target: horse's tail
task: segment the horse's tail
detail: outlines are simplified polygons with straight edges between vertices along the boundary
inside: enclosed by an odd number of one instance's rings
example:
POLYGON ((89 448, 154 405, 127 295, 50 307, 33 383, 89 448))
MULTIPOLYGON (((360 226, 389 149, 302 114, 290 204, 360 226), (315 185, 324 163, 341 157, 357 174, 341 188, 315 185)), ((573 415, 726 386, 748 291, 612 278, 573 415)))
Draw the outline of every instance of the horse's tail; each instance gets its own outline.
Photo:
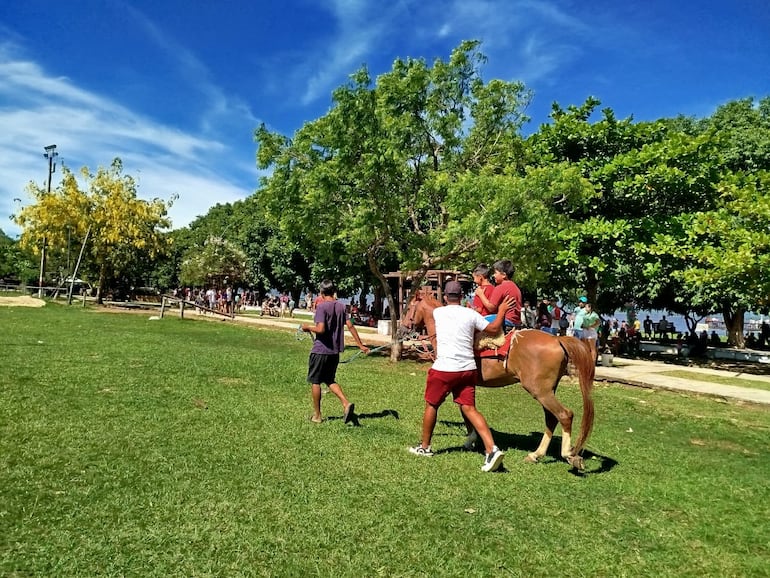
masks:
POLYGON ((595 373, 595 360, 588 346, 576 338, 568 336, 563 336, 559 338, 560 343, 569 357, 568 361, 575 366, 579 381, 583 402, 583 413, 581 421, 581 426, 578 438, 574 445, 573 455, 579 455, 583 448, 593 428, 594 414, 594 405, 592 397, 592 392, 595 373))

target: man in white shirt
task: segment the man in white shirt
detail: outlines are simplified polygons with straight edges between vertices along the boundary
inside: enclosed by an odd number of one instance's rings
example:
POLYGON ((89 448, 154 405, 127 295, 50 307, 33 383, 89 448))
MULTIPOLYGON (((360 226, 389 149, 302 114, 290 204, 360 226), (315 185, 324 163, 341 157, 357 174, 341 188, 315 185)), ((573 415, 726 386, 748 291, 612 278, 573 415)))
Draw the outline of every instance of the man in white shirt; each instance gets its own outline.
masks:
POLYGON ((501 466, 504 454, 495 444, 490 430, 484 417, 475 407, 475 388, 479 379, 473 347, 476 332, 480 331, 493 336, 500 332, 507 312, 514 302, 512 298, 505 298, 499 305, 496 318, 491 323, 474 310, 460 305, 463 293, 460 283, 451 281, 446 284, 444 295, 447 306, 434 308, 433 315, 436 326, 436 359, 428 374, 424 398, 426 403, 423 419, 421 445, 410 448, 410 452, 420 456, 432 456, 431 440, 436 423, 438 409, 451 392, 454 402, 458 404, 463 415, 475 430, 485 446, 485 459, 481 469, 486 472, 495 471, 501 466))

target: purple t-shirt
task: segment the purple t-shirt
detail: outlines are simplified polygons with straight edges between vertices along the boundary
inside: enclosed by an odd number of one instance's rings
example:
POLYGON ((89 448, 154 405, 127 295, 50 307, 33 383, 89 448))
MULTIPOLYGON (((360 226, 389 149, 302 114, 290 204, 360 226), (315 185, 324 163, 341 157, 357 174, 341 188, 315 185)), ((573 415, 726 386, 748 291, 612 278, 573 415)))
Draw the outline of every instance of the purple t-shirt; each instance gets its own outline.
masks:
POLYGON ((345 305, 337 300, 333 301, 322 301, 317 305, 314 320, 315 323, 323 322, 325 326, 325 332, 317 335, 314 344, 310 352, 329 355, 341 353, 344 349, 344 330, 347 318, 345 305))

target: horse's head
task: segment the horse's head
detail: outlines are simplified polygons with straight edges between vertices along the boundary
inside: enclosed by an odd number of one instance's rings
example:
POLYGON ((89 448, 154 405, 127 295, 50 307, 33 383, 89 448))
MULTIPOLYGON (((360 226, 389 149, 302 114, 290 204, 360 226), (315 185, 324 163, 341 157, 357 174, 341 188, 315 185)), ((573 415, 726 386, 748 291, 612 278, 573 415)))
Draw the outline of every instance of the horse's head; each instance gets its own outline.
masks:
POLYGON ((401 319, 398 331, 398 335, 402 338, 415 331, 422 324, 422 313, 418 313, 419 306, 421 301, 419 298, 419 293, 417 293, 410 302, 401 319))
POLYGON ((399 335, 402 337, 425 327, 427 318, 432 315, 433 309, 440 304, 429 296, 423 296, 421 290, 417 290, 402 317, 399 329, 399 335))

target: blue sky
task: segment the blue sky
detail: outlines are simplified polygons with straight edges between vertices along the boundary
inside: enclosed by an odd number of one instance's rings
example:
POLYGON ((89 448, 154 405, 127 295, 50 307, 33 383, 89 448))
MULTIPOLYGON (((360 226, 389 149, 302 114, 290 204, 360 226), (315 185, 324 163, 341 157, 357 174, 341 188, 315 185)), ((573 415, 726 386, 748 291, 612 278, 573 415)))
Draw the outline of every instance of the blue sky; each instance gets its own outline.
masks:
POLYGON ((75 1, 7 0, 0 3, 0 229, 15 237, 20 232, 8 216, 30 200, 24 188, 30 180, 44 186, 48 173, 43 147, 58 144, 59 160, 71 168, 108 166, 114 157, 122 157, 125 172, 137 178, 142 198, 180 196, 171 211, 174 229, 185 226, 217 203, 232 202, 252 194, 258 185, 253 130, 262 122, 287 136, 330 109, 332 91, 364 64, 374 76, 389 70, 395 58, 445 59, 463 39, 479 39, 489 60, 483 71, 484 79, 522 80, 534 93, 527 133, 547 121, 552 102, 580 104, 591 94, 621 117, 649 120, 678 115, 705 117, 729 99, 770 96, 770 2, 766 0, 649 0, 641 2, 550 0, 279 0, 79 0, 75 1))

